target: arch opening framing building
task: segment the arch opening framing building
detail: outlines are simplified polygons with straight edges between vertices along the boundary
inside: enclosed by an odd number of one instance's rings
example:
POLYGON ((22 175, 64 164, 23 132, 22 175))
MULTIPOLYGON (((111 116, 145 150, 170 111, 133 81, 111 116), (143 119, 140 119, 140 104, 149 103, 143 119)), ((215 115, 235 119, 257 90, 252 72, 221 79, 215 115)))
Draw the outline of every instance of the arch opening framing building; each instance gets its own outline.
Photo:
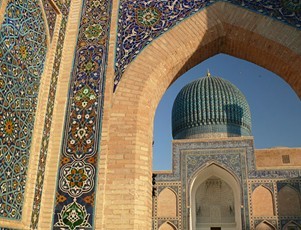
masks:
MULTIPOLYGON (((202 138, 195 142, 190 139, 173 140, 174 170, 171 175, 185 175, 187 180, 173 181, 171 186, 166 186, 163 173, 157 176, 155 198, 152 192, 152 149, 153 121, 156 108, 166 89, 187 70, 218 53, 225 53, 254 63, 274 72, 284 79, 300 97, 301 93, 300 67, 301 63, 301 2, 292 0, 262 1, 205 1, 97 0, 88 1, 52 0, 0 0, 0 227, 19 229, 190 229, 199 224, 196 216, 202 216, 197 201, 202 198, 206 186, 226 191, 229 202, 224 205, 235 217, 224 217, 239 229, 267 229, 300 228, 300 208, 289 210, 278 204, 293 203, 300 195, 300 170, 301 162, 299 149, 286 149, 283 163, 283 150, 269 150, 253 151, 252 136, 224 136, 207 142, 202 138), (169 211, 170 216, 160 217, 156 216, 161 189, 172 196, 176 202, 176 211, 169 211), (214 153, 203 166, 197 161, 198 168, 184 168, 198 157, 197 148, 206 155, 214 153), (262 196, 274 203, 265 209, 260 208, 252 210, 252 199, 259 200, 262 196), (231 159, 232 163, 240 159, 238 167, 231 167, 226 162, 231 159), (272 157, 281 161, 270 166, 266 163, 272 157), (221 163, 217 156, 230 156, 221 163), (210 171, 225 170, 224 176, 210 171), (287 193, 295 199, 286 200, 287 193), (182 161, 183 156, 192 161, 182 161)), ((214 212, 215 202, 212 198, 210 203, 214 212)), ((249 128, 242 128, 242 134, 249 128)), ((228 130, 238 130, 228 126, 228 130)))

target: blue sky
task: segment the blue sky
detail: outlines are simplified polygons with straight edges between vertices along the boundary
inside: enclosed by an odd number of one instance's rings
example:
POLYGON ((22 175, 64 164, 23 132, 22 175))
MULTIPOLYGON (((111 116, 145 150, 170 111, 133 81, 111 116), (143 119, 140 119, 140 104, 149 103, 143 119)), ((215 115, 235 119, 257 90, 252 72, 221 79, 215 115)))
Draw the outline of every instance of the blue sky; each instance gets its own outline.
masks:
POLYGON ((263 68, 252 63, 223 54, 219 54, 201 63, 187 72, 171 85, 162 98, 156 112, 154 129, 153 170, 162 170, 171 169, 171 143, 172 139, 171 132, 171 112, 173 103, 178 93, 185 85, 194 80, 206 75, 208 68, 212 76, 218 76, 228 80, 240 89, 246 97, 250 107, 252 119, 252 133, 254 137, 255 148, 258 149, 280 146, 295 147, 301 147, 301 103, 299 98, 289 85, 281 78, 277 75, 263 68))

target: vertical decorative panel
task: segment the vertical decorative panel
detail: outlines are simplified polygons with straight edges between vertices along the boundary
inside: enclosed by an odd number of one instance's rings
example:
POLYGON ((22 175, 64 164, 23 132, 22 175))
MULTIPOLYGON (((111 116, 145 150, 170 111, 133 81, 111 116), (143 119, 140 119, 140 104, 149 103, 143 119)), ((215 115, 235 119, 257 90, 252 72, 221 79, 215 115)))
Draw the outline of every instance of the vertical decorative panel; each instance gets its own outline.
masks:
POLYGON ((109 31, 109 24, 111 4, 109 0, 95 0, 93 1, 84 1, 83 6, 75 58, 74 67, 71 78, 67 110, 64 136, 58 175, 55 210, 53 221, 54 229, 76 229, 80 228, 89 229, 93 229, 94 217, 94 201, 96 186, 96 173, 97 161, 99 153, 99 141, 100 137, 105 77, 109 31))
POLYGON ((39 213, 40 215, 41 200, 44 182, 45 169, 49 143, 50 133, 52 122, 54 104, 57 86, 59 71, 62 58, 62 54, 64 41, 65 37, 67 23, 69 12, 70 4, 70 0, 61 1, 57 0, 55 2, 59 9, 62 14, 62 20, 60 26, 59 35, 55 55, 54 66, 52 72, 51 80, 50 84, 49 93, 45 118, 43 131, 43 135, 42 139, 38 165, 38 170, 36 182, 35 187, 34 201, 31 216, 31 229, 37 229, 38 227, 39 213))
POLYGON ((12 219, 21 219, 29 157, 35 118, 40 80, 44 66, 46 54, 46 41, 45 26, 38 0, 16 0, 9 1, 6 9, 3 23, 0 32, 0 163, 0 217, 12 219))

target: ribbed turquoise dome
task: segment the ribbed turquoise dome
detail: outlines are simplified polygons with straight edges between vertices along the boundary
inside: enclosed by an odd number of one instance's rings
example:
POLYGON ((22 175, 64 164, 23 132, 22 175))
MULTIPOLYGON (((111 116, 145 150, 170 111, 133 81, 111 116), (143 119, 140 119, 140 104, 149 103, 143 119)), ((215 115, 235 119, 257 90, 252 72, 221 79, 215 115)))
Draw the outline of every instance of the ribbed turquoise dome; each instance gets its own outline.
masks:
POLYGON ((249 106, 245 97, 238 88, 228 81, 219 77, 211 77, 209 73, 208 76, 199 79, 187 85, 180 91, 175 100, 172 111, 172 131, 174 139, 186 139, 208 137, 251 136, 251 118, 249 106))

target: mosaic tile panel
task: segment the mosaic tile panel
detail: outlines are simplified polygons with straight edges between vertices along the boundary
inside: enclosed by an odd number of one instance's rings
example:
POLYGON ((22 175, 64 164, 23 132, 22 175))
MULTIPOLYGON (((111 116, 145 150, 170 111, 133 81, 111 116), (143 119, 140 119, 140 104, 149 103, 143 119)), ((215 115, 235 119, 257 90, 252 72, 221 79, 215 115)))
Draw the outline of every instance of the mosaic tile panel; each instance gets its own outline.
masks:
POLYGON ((52 0, 42 0, 45 13, 46 14, 47 22, 49 30, 50 37, 52 40, 55 25, 56 21, 57 14, 54 8, 51 4, 50 1, 52 0))
POLYGON ((104 76, 106 64, 109 32, 109 23, 111 7, 111 2, 107 0, 95 0, 93 1, 84 1, 79 31, 73 71, 71 78, 64 136, 59 168, 56 195, 56 201, 53 219, 53 229, 93 229, 94 219, 94 201, 96 180, 97 162, 99 151, 98 147, 99 143, 101 127, 102 111, 104 88, 104 76))
POLYGON ((63 2, 65 3, 58 2, 59 9, 64 9, 64 12, 61 23, 60 28, 54 63, 50 85, 46 112, 44 124, 43 133, 39 158, 38 169, 37 177, 35 187, 34 199, 31 216, 31 224, 30 229, 38 229, 38 220, 40 211, 42 194, 44 181, 44 176, 45 172, 46 162, 48 151, 50 133, 52 121, 53 111, 56 92, 58 78, 62 55, 64 41, 69 11, 70 4, 71 0, 67 0, 63 2))
POLYGON ((40 80, 46 55, 46 40, 45 25, 43 19, 42 13, 37 0, 23 1, 25 0, 15 0, 8 2, 5 13, 4 19, 0 33, 0 163, 0 192, 0 217, 19 220, 22 216, 22 208, 23 204, 27 172, 33 128, 34 124, 40 80))
MULTIPOLYGON (((114 90, 115 90, 126 68, 147 45, 165 32, 192 15, 210 5, 221 0, 173 0, 169 1, 161 0, 146 0, 132 1, 126 0, 124 1, 120 1, 118 27, 115 62, 115 73, 114 90)), ((223 2, 228 2, 233 4, 269 17, 287 24, 298 29, 301 29, 301 2, 292 0, 224 0, 223 2)))

